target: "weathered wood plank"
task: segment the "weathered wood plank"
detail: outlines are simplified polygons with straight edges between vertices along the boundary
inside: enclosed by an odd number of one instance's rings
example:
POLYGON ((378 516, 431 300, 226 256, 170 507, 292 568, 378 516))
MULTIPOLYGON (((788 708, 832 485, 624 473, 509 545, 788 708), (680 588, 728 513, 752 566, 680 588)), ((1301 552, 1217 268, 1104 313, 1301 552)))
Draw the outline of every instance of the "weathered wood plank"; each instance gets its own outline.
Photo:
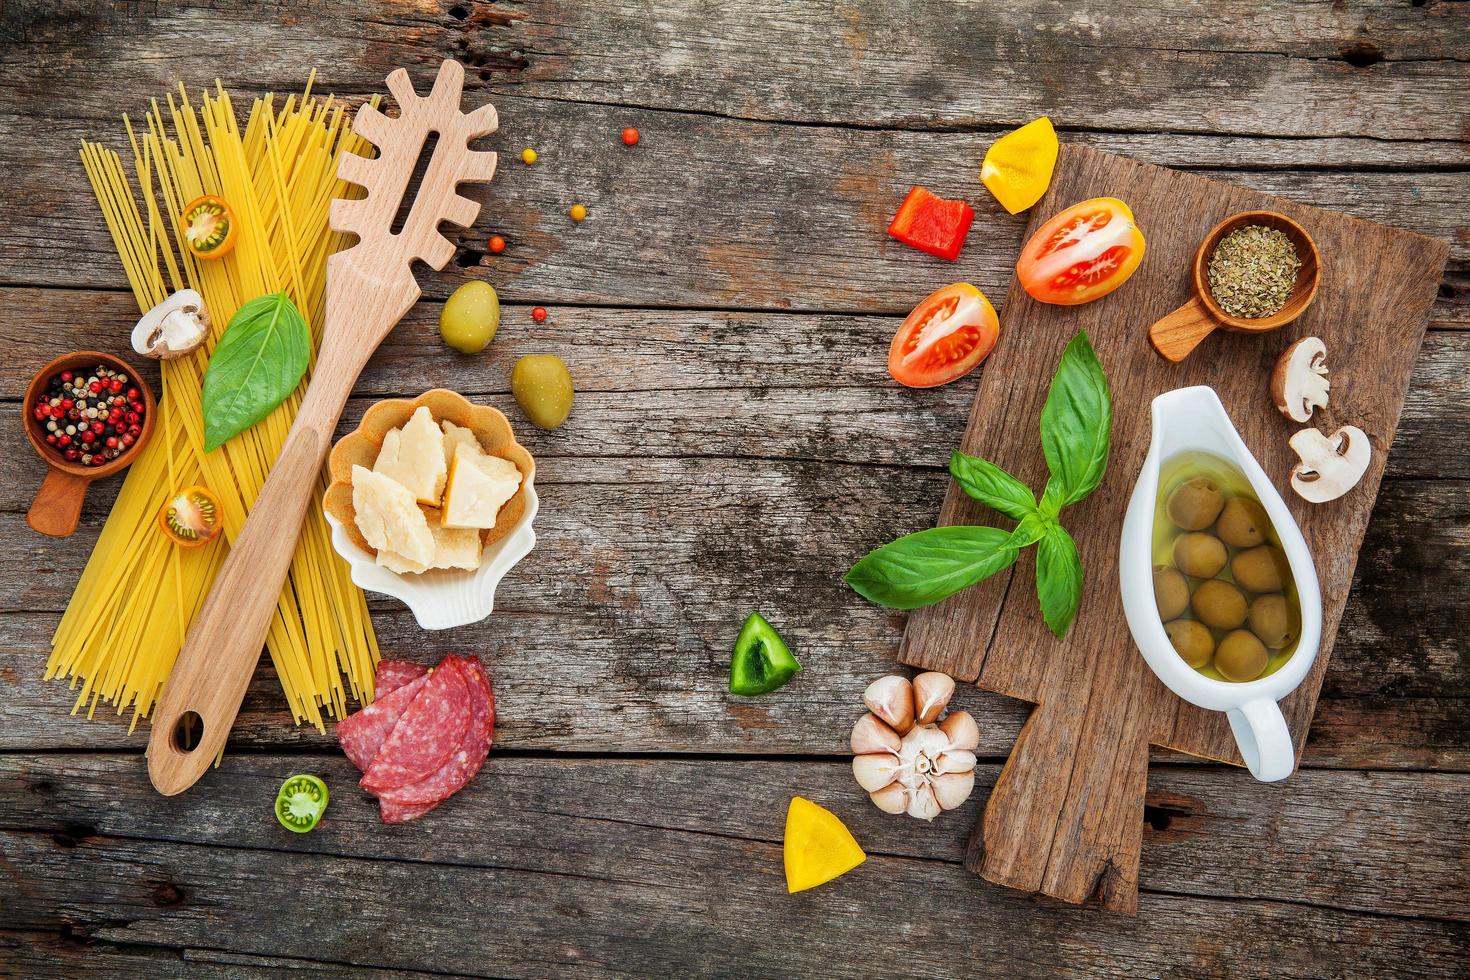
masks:
MULTIPOLYGON (((656 651, 680 625, 618 626, 614 636, 604 620, 571 614, 501 610, 488 640, 461 632, 424 634, 405 611, 375 603, 374 622, 387 653, 432 664, 445 653, 473 649, 492 665, 500 701, 519 708, 501 717, 497 745, 509 749, 598 752, 612 746, 622 751, 682 753, 726 752, 846 755, 848 732, 858 713, 857 694, 869 680, 891 670, 896 636, 885 622, 875 639, 861 619, 836 638, 797 647, 802 658, 822 671, 820 686, 789 685, 778 699, 739 703, 718 689, 727 623, 696 627, 713 645, 711 651, 664 659, 656 651), (677 660, 681 674, 709 671, 709 684, 687 691, 660 673, 677 660), (630 676, 619 657, 631 644, 647 647, 630 676)), ((1470 771, 1470 727, 1464 723, 1464 698, 1395 693, 1329 693, 1321 699, 1303 758, 1304 767, 1470 771)), ((79 749, 143 751, 148 722, 130 734, 128 718, 102 706, 92 720, 70 714, 75 698, 62 683, 41 680, 46 646, 56 615, 0 616, 0 630, 10 639, 0 644, 0 679, 6 694, 0 705, 0 751, 79 749)), ((267 660, 254 678, 231 736, 231 751, 273 749, 309 751, 335 747, 335 736, 292 724, 282 702, 276 677, 267 660)), ((960 701, 980 722, 982 756, 996 760, 1007 755, 1029 710, 1023 703, 978 691, 965 691, 960 701)), ((1353 677, 1354 664, 1378 659, 1385 647, 1356 647, 1344 640, 1328 680, 1353 677)), ((1158 749, 1155 762, 1193 761, 1158 749)), ((1418 679, 1408 666, 1395 680, 1411 684, 1418 679)))
MULTIPOLYGON (((437 337, 437 303, 420 303, 388 339, 363 374, 347 417, 355 424, 368 396, 410 396, 440 384, 494 401, 519 421, 520 414, 508 397, 510 367, 520 355, 554 350, 567 361, 578 386, 577 407, 569 425, 555 434, 524 432, 533 452, 580 455, 625 454, 678 457, 713 455, 942 467, 961 437, 975 379, 924 391, 901 388, 886 373, 886 350, 898 322, 893 317, 559 308, 545 324, 534 324, 524 306, 505 306, 495 342, 483 356, 451 355, 437 337)), ((131 353, 126 337, 137 312, 129 293, 18 288, 0 290, 0 341, 9 353, 0 365, 0 399, 18 397, 37 368, 61 350, 88 347, 128 357, 156 381, 154 368, 131 353)), ((1428 336, 1417 363, 1388 468, 1389 478, 1470 478, 1462 420, 1470 411, 1470 332, 1439 331, 1428 336)), ((18 427, 0 434, 0 510, 24 509, 42 470, 18 427)), ((1350 388, 1340 386, 1339 399, 1351 398, 1350 388)))
POLYGON ((337 789, 327 819, 310 837, 291 836, 272 821, 268 805, 281 778, 302 766, 299 757, 252 756, 232 761, 198 791, 165 801, 152 796, 135 761, 109 756, 0 756, 0 822, 14 876, 0 882, 0 896, 19 909, 17 926, 133 943, 224 946, 235 952, 395 966, 502 973, 526 955, 520 935, 534 934, 546 969, 560 962, 595 972, 632 968, 783 975, 804 973, 839 947, 836 975, 913 972, 1013 975, 1051 955, 1088 970, 1221 969, 1267 955, 1274 975, 1312 975, 1329 962, 1350 973, 1441 970, 1465 939, 1467 869, 1462 851, 1464 775, 1304 774, 1282 788, 1252 785, 1238 772, 1181 768, 1156 773, 1146 840, 1148 887, 1137 921, 1055 906, 971 881, 956 866, 965 827, 997 771, 984 766, 977 795, 960 811, 924 828, 877 812, 862 799, 844 763, 495 759, 465 791, 423 823, 388 831, 379 824, 371 800, 351 788, 355 772, 341 757, 322 758, 310 766, 337 789), (836 808, 870 852, 869 864, 838 882, 796 900, 782 897, 779 844, 782 812, 794 791, 836 808), (278 902, 280 851, 292 852, 293 881, 315 916, 262 915, 278 902), (923 941, 896 944, 874 921, 922 932, 923 941), (782 930, 769 930, 761 912, 785 901, 782 930), (485 899, 460 905, 433 898, 457 891, 485 899), (1367 916, 1356 909, 1374 909, 1422 919, 1367 916))
POLYGON ((661 4, 653 21, 635 0, 585 4, 572 0, 508 6, 469 0, 350 4, 339 1, 304 5, 176 3, 122 13, 97 4, 61 4, 59 14, 11 28, 13 56, 30 68, 16 92, 22 103, 67 105, 91 88, 114 89, 119 78, 156 86, 169 84, 178 65, 156 53, 175 47, 225 59, 254 87, 291 86, 303 65, 322 64, 338 88, 370 89, 394 65, 430 66, 446 55, 464 59, 488 90, 548 100, 624 104, 754 119, 868 126, 965 127, 1012 125, 1044 113, 1091 128, 1464 141, 1466 83, 1470 78, 1469 16, 1455 3, 1407 5, 1378 0, 1344 7, 1241 0, 1084 6, 1045 0, 999 6, 982 2, 894 6, 867 0, 832 6, 818 0, 711 7, 691 0, 661 4), (1406 104, 1435 108, 1406 114, 1406 104))
MULTIPOLYGON (((972 281, 998 298, 1003 297, 1024 226, 1023 218, 1006 215, 977 181, 978 162, 991 138, 989 134, 884 132, 743 122, 698 115, 665 115, 647 143, 631 153, 614 136, 629 120, 624 110, 551 104, 552 110, 517 113, 502 104, 503 130, 489 144, 508 153, 493 185, 469 192, 487 203, 475 228, 459 234, 460 254, 444 275, 425 277, 425 293, 441 297, 469 276, 490 279, 507 301, 906 313, 917 297, 959 278, 972 281), (905 192, 915 183, 974 202, 978 212, 969 245, 955 264, 925 256, 886 237, 883 230, 905 192), (543 150, 542 162, 528 169, 512 158, 522 144, 543 150), (495 232, 512 244, 502 256, 484 257, 484 241, 495 232), (579 225, 565 217, 566 207, 580 199, 592 215, 579 225)), ((81 120, 47 115, 44 128, 28 117, 0 116, 0 163, 18 177, 10 188, 12 221, 0 230, 0 268, 7 284, 117 287, 125 284, 100 217, 93 206, 75 150, 83 135, 123 148, 118 123, 100 118, 81 120)), ((1455 269, 1470 261, 1470 200, 1462 172, 1365 172, 1233 169, 1213 176, 1300 201, 1449 239, 1455 269)))

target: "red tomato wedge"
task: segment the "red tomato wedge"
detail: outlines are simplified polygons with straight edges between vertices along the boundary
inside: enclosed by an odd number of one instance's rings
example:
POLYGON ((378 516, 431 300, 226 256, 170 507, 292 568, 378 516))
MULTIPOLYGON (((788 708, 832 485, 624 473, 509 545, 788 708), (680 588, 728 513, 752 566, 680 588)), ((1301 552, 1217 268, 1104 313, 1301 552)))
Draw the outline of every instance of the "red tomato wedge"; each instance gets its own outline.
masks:
POLYGON ((1015 270, 1022 286, 1034 299, 1051 304, 1074 305, 1096 300, 1122 285, 1134 272, 1144 256, 1145 241, 1128 206, 1119 199, 1099 197, 1073 205, 1045 222, 1032 236, 1022 251, 1015 270))
POLYGON ((980 290, 968 283, 955 283, 937 290, 920 302, 901 324, 889 347, 888 370, 892 377, 905 386, 921 388, 939 386, 965 376, 979 365, 993 349, 999 333, 998 317, 994 308, 980 290))

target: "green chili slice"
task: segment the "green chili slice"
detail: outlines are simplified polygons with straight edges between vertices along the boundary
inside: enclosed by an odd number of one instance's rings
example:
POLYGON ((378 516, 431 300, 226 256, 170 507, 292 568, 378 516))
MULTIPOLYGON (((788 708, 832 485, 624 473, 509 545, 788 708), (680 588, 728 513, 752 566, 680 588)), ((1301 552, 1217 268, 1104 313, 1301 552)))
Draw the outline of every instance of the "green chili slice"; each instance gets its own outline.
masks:
POLYGON ((275 811, 278 821, 289 830, 298 833, 310 832, 317 825, 329 802, 329 794, 326 784, 320 779, 312 775, 298 774, 290 777, 283 782, 278 792, 275 803, 275 811))

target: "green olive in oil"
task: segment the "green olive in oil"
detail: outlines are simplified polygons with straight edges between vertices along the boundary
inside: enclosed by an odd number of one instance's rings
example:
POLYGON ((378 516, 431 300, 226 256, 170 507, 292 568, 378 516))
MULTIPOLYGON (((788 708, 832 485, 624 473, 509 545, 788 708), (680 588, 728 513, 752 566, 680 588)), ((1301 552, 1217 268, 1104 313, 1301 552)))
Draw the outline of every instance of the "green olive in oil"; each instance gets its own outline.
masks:
POLYGON ((1217 681, 1246 682, 1273 674, 1294 655, 1300 634, 1300 605, 1295 583, 1274 527, 1244 474, 1222 456, 1196 451, 1178 454, 1162 464, 1153 528, 1152 550, 1156 601, 1165 629, 1178 654, 1198 672, 1217 681))

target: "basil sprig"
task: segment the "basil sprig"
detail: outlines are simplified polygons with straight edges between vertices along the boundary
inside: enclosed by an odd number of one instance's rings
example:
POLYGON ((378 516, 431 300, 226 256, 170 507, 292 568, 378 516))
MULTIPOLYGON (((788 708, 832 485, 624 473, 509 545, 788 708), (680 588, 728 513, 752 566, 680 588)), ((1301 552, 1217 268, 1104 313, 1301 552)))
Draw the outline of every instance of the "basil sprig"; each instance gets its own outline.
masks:
POLYGON ((1085 332, 1079 332, 1065 347, 1041 414, 1040 431, 1043 451, 1050 474, 1040 503, 1022 482, 992 462, 960 452, 953 453, 949 470, 960 487, 969 495, 1019 523, 1013 531, 973 526, 939 527, 902 537, 867 554, 845 576, 849 585, 867 599, 890 608, 910 609, 933 604, 1010 566, 1023 548, 1036 545, 1037 598, 1046 624, 1057 637, 1065 636, 1079 609, 1084 575, 1075 542, 1059 521, 1062 509, 1089 496, 1103 480, 1110 449, 1112 414, 1111 393, 1103 369, 1085 332))
POLYGON ((205 427, 205 451, 210 451, 261 420, 296 389, 307 367, 311 342, 309 328, 300 313, 284 291, 252 299, 237 310, 211 357, 202 384, 202 404, 205 427))

